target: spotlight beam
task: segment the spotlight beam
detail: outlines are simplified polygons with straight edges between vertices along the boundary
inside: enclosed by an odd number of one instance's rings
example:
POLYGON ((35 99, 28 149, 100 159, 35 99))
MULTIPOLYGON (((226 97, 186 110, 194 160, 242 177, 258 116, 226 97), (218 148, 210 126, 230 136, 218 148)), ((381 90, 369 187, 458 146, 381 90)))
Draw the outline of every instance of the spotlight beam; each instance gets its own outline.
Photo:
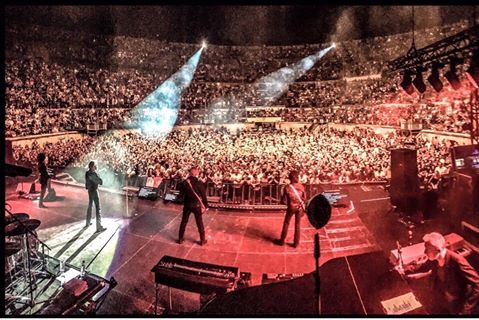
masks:
POLYGON ((309 70, 335 46, 334 42, 331 46, 324 49, 297 62, 291 66, 284 67, 261 78, 255 82, 254 86, 257 100, 263 105, 267 105, 276 100, 288 89, 289 85, 305 74, 309 70))
MULTIPOLYGON (((175 73, 152 92, 132 109, 133 120, 138 120, 144 136, 148 138, 156 138, 164 136, 170 132, 176 121, 180 105, 182 92, 189 86, 191 82, 199 61, 203 48, 201 48, 175 73)), ((68 167, 83 166, 89 161, 97 158, 99 171, 106 185, 115 188, 121 188, 119 180, 115 178, 116 174, 112 167, 104 165, 105 159, 116 162, 122 159, 128 159, 130 150, 125 146, 117 143, 111 137, 115 135, 115 131, 109 131, 104 135, 99 137, 92 146, 90 150, 68 167), (107 145, 109 150, 108 155, 105 154, 105 145, 107 145)), ((134 164, 130 163, 127 167, 132 168, 134 164)))
POLYGON ((182 92, 190 85, 204 47, 202 46, 178 71, 165 81, 156 89, 152 92, 135 107, 133 111, 134 118, 141 119, 140 126, 142 132, 145 136, 155 138, 161 135, 169 133, 175 124, 180 106, 182 92))

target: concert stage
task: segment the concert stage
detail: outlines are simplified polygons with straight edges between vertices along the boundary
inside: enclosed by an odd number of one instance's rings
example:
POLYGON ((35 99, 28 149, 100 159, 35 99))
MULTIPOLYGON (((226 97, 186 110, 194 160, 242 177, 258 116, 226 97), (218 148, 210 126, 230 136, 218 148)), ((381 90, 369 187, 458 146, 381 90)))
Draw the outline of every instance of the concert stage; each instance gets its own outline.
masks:
MULTIPOLYGON (((101 233, 95 233, 95 224, 84 229, 88 195, 84 188, 59 184, 54 182, 53 186, 62 201, 46 202, 46 209, 38 208, 38 201, 18 197, 14 185, 6 189, 6 201, 12 208, 12 212, 24 212, 41 221, 37 231, 39 238, 52 248, 48 254, 78 268, 85 260, 89 272, 107 279, 114 278, 118 284, 111 291, 97 314, 110 315, 155 314, 155 278, 151 270, 164 255, 178 258, 238 268, 240 272, 251 273, 251 285, 262 284, 264 274, 306 274, 314 271, 313 238, 316 231, 304 216, 301 223, 301 245, 296 249, 292 247, 293 227, 291 223, 285 246, 277 246, 271 242, 280 235, 284 212, 249 212, 210 210, 203 217, 208 242, 204 247, 198 244, 199 237, 194 219, 190 218, 183 244, 177 244, 178 230, 181 217, 181 205, 148 200, 105 192, 100 193, 103 216, 102 224, 108 229, 101 233)), ((433 224, 418 225, 411 236, 391 210, 388 195, 381 185, 356 185, 348 187, 350 207, 334 208, 330 222, 320 230, 321 254, 320 265, 336 258, 364 254, 381 250, 386 258, 397 240, 406 245, 408 241, 421 242, 422 234, 431 230, 447 233, 451 231, 446 223, 441 224, 440 218, 433 224)), ((171 288, 172 313, 195 312, 200 308, 200 298, 198 294, 171 288)), ((159 314, 168 304, 168 291, 166 286, 160 285, 158 289, 159 314)))

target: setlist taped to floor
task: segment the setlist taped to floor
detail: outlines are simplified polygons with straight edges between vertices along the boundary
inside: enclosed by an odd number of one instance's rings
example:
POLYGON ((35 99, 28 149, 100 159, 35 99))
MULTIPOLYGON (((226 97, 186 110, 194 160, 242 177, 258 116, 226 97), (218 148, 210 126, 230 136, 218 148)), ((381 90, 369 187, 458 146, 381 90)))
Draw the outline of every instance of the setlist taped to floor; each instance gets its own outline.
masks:
POLYGON ((411 292, 388 300, 380 301, 387 315, 399 315, 404 314, 421 307, 421 303, 417 300, 416 296, 411 292))

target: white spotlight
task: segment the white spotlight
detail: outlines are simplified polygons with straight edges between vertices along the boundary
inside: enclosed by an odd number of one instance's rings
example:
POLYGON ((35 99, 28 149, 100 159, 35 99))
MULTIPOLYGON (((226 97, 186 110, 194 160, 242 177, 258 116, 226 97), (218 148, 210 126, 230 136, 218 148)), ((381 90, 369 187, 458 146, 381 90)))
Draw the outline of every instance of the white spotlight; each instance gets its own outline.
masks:
POLYGON ((336 48, 336 44, 334 41, 331 46, 332 48, 336 48))
POLYGON ((206 49, 207 45, 206 40, 203 40, 202 43, 202 48, 205 49, 206 49))

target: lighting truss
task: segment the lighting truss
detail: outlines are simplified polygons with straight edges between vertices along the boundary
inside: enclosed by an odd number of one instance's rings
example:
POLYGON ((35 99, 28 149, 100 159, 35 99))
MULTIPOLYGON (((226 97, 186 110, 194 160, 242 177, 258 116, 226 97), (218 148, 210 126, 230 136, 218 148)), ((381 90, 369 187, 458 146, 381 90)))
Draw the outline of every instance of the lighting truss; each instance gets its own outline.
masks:
POLYGON ((386 73, 391 73, 398 70, 413 69, 420 67, 426 66, 435 62, 440 62, 446 64, 449 57, 462 53, 468 52, 473 50, 479 48, 479 24, 449 37, 436 42, 418 50, 414 47, 411 48, 406 55, 398 58, 390 62, 386 70, 386 73))
MULTIPOLYGON (((464 57, 468 53, 479 49, 479 25, 475 25, 458 33, 417 50, 414 45, 410 48, 406 55, 398 58, 390 62, 387 67, 383 72, 385 75, 390 74, 399 70, 406 71, 428 66, 435 63, 448 64, 450 58, 460 54, 464 57)), ((470 138, 472 143, 479 142, 479 111, 478 90, 477 88, 471 94, 470 112, 471 124, 470 138)))

